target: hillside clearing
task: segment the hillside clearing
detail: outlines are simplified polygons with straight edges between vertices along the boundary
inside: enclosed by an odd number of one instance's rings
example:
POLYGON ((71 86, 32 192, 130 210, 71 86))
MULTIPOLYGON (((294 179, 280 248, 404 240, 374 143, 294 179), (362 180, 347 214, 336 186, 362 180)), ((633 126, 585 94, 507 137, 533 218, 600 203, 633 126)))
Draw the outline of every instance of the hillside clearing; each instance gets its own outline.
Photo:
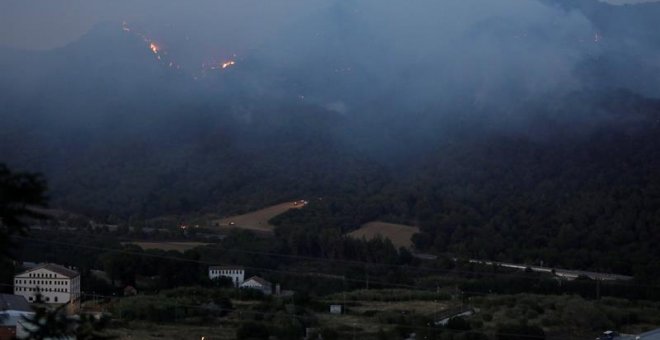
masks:
POLYGON ((272 233, 274 226, 269 223, 270 219, 291 209, 300 209, 306 205, 306 201, 300 200, 278 204, 245 214, 233 216, 213 221, 213 225, 225 229, 242 229, 265 233, 272 233))
POLYGON ((349 233, 348 236, 359 239, 364 238, 368 240, 375 238, 379 235, 384 238, 389 238, 396 248, 400 248, 398 247, 412 248, 413 244, 411 239, 414 234, 419 232, 418 228, 413 226, 375 221, 374 222, 370 222, 363 225, 358 229, 349 233))

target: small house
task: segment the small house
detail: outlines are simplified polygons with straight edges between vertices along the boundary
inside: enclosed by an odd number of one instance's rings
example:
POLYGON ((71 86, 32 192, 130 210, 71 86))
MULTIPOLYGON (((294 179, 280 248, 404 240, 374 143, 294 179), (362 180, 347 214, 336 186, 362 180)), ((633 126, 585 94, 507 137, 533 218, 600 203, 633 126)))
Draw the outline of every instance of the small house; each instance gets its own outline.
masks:
POLYGON ((262 292, 266 295, 272 295, 272 284, 268 281, 260 277, 256 276, 252 276, 247 280, 240 285, 241 288, 248 288, 258 290, 262 292))

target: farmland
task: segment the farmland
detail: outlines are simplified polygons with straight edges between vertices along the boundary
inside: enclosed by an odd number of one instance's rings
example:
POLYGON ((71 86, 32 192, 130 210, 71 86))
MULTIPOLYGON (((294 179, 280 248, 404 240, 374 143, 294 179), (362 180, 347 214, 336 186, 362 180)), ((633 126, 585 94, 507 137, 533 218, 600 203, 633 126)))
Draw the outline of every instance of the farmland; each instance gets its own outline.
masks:
POLYGON ((355 238, 359 238, 372 239, 380 235, 381 237, 390 239, 394 246, 398 248, 400 247, 411 248, 413 245, 411 239, 414 234, 419 232, 419 228, 401 224, 396 224, 377 221, 373 222, 370 222, 363 225, 358 229, 348 234, 348 236, 355 238))
POLYGON ((221 228, 222 229, 243 229, 263 233, 272 233, 274 226, 268 222, 270 219, 291 209, 300 209, 306 205, 302 201, 292 201, 271 206, 258 210, 244 214, 224 218, 213 221, 213 225, 221 228))

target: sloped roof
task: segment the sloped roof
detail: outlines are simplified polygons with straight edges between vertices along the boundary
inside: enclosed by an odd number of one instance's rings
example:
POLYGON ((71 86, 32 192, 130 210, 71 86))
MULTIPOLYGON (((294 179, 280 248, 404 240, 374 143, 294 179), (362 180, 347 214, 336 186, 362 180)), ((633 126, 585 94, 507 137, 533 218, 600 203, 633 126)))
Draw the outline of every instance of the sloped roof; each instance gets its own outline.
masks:
POLYGON ((0 311, 17 311, 32 312, 30 305, 24 297, 19 295, 5 294, 0 294, 0 311))
POLYGON ((209 270, 244 270, 244 268, 239 266, 211 266, 210 265, 209 270))
POLYGON ((252 280, 256 281, 258 283, 263 286, 271 286, 271 282, 268 281, 260 277, 256 276, 253 276, 246 280, 245 280, 244 284, 252 280))
POLYGON ((51 263, 45 263, 19 274, 19 275, 23 275, 40 269, 45 269, 67 277, 72 278, 79 276, 78 272, 67 268, 63 266, 51 263))
POLYGON ((660 339, 660 329, 656 329, 645 333, 640 334, 638 337, 638 339, 647 340, 656 340, 660 339))

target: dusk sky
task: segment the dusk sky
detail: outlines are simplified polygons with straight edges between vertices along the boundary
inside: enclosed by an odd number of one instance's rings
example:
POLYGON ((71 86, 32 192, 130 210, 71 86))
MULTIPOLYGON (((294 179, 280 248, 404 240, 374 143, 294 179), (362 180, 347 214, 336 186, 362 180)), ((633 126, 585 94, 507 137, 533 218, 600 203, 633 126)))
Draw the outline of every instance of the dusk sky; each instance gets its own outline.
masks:
POLYGON ((273 26, 281 26, 296 19, 296 15, 305 15, 310 10, 316 10, 333 1, 305 0, 285 0, 268 3, 256 0, 195 1, 195 5, 181 6, 182 2, 167 0, 161 1, 145 0, 123 1, 72 0, 56 1, 38 0, 27 2, 19 0, 7 0, 0 3, 0 45, 28 49, 49 49, 62 46, 74 41, 96 24, 106 21, 117 22, 124 20, 146 24, 171 25, 191 31, 201 31, 212 25, 215 32, 227 32, 226 36, 244 36, 253 42, 256 36, 261 36, 273 31, 273 26))
MULTIPOLYGON (((316 0, 309 1, 285 0, 270 3, 256 0, 238 1, 234 0, 212 1, 203 0, 184 6, 178 1, 169 1, 137 0, 129 1, 65 0, 56 2, 45 0, 24 1, 20 0, 4 0, 0 5, 0 46, 6 46, 25 49, 49 49, 62 46, 75 40, 99 22, 128 20, 148 23, 172 21, 172 24, 186 24, 190 22, 177 23, 177 18, 196 18, 194 25, 202 25, 212 21, 215 28, 223 27, 229 32, 241 34, 253 39, 245 39, 254 42, 254 37, 264 36, 273 31, 273 26, 280 27, 295 20, 297 15, 302 15, 332 2, 316 0)), ((611 3, 621 4, 654 1, 658 0, 606 0, 611 3)))

